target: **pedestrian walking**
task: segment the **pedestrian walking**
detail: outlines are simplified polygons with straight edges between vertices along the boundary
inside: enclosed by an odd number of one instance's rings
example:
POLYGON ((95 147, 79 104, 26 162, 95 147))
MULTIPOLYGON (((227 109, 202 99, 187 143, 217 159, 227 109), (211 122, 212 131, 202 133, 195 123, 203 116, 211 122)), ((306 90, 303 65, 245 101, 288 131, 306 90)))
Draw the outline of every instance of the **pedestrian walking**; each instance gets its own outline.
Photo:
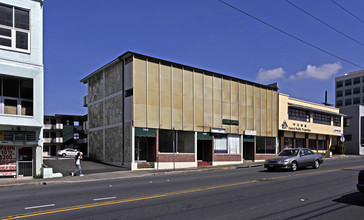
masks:
POLYGON ((74 172, 71 173, 72 176, 75 176, 76 172, 79 172, 80 174, 80 176, 85 176, 82 173, 81 163, 81 159, 83 159, 82 154, 80 151, 75 157, 75 164, 77 168, 74 172))

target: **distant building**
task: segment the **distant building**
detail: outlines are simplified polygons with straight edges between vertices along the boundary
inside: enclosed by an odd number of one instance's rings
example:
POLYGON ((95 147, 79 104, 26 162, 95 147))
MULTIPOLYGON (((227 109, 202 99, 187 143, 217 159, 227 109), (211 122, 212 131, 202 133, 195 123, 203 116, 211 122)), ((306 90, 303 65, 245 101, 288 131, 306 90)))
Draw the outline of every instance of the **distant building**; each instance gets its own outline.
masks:
POLYGON ((88 93, 85 99, 85 104, 88 108, 89 131, 89 157, 105 162, 123 166, 133 169, 145 168, 164 169, 193 167, 211 165, 238 164, 247 161, 258 161, 275 156, 277 152, 278 116, 278 87, 264 85, 193 67, 132 52, 127 52, 80 81, 88 85, 88 93))
POLYGON ((44 139, 43 154, 45 156, 56 156, 57 151, 66 148, 71 148, 78 149, 85 154, 87 154, 87 133, 86 129, 87 123, 87 115, 82 116, 74 115, 61 115, 57 114, 54 116, 45 116, 44 118, 43 141, 44 139))
POLYGON ((360 70, 343 75, 345 76, 336 77, 335 80, 335 99, 336 107, 340 108, 341 112, 346 115, 344 122, 344 134, 345 140, 344 144, 346 147, 346 153, 351 154, 357 154, 364 155, 364 119, 363 121, 364 113, 364 70, 360 70))
POLYGON ((309 148, 321 153, 325 153, 330 150, 330 146, 337 146, 340 138, 343 133, 343 114, 340 113, 338 108, 309 102, 292 98, 284 94, 279 94, 279 134, 280 150, 287 148, 309 148))
POLYGON ((0 177, 30 177, 41 174, 42 158, 42 153, 43 103, 43 25, 43 1, 39 0, 0 0, 0 177))

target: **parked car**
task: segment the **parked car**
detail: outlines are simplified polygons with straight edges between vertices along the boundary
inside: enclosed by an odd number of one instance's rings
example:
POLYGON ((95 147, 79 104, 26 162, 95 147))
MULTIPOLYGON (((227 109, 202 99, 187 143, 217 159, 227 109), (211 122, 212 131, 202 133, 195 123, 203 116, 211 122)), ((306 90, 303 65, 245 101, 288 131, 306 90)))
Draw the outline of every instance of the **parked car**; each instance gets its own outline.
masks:
POLYGON ((361 170, 358 175, 358 181, 357 188, 360 192, 364 193, 364 170, 361 170))
POLYGON ((62 156, 76 156, 77 154, 78 152, 79 154, 79 150, 70 148, 66 148, 62 150, 59 150, 57 153, 57 155, 62 156))
POLYGON ((299 168, 310 166, 311 166, 316 169, 318 169, 323 162, 322 154, 318 154, 309 149, 303 148, 293 148, 291 149, 286 149, 282 151, 275 157, 274 158, 265 160, 264 167, 269 171, 271 171, 275 169, 292 169, 290 170, 295 171, 299 168))

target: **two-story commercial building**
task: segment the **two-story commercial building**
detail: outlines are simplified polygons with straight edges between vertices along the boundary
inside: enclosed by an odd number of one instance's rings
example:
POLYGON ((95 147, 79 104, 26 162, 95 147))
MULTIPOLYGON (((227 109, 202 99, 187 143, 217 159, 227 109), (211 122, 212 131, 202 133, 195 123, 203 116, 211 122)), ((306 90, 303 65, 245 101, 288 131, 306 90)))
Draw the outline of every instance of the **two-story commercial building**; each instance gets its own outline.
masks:
POLYGON ((329 152, 331 146, 337 146, 341 144, 339 140, 343 132, 343 114, 341 114, 339 109, 332 107, 314 103, 292 98, 285 94, 279 93, 279 136, 280 150, 287 148, 309 148, 318 152, 323 153, 329 152))
POLYGON ((1 0, 0 3, 0 177, 30 177, 41 174, 42 156, 43 101, 43 0, 1 0))
POLYGON ((195 167, 206 165, 217 165, 242 163, 246 161, 262 160, 273 156, 277 153, 278 117, 278 87, 274 86, 268 86, 189 66, 132 52, 127 52, 81 80, 88 86, 88 93, 85 99, 85 104, 88 108, 88 116, 89 126, 88 135, 89 153, 90 157, 104 162, 123 166, 133 169, 150 167, 155 169, 195 167))

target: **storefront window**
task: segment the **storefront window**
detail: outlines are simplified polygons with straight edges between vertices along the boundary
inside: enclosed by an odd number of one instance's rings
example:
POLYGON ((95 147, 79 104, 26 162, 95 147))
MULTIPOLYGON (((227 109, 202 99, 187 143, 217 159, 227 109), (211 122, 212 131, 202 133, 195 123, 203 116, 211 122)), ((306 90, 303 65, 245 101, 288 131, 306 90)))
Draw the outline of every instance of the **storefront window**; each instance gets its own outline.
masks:
POLYGON ((296 148, 305 148, 305 139, 299 138, 297 138, 296 141, 296 148))
POLYGON ((194 153, 194 132, 174 131, 175 132, 174 136, 172 130, 160 130, 159 133, 159 151, 165 153, 174 153, 172 152, 181 153, 194 153), (175 151, 173 148, 173 139, 175 139, 175 151))
POLYGON ((316 140, 310 139, 309 142, 309 148, 313 150, 316 150, 316 140))
POLYGON ((217 153, 225 153, 225 155, 228 151, 227 150, 227 140, 226 135, 222 135, 220 136, 215 136, 214 141, 214 149, 215 147, 214 152, 217 153))
POLYGON ((236 135, 219 135, 214 137, 214 151, 215 153, 234 154, 240 154, 241 150, 240 149, 240 137, 236 135))
POLYGON ((267 137, 256 137, 256 153, 261 154, 275 154, 276 152, 276 140, 275 138, 267 137))
POLYGON ((159 151, 165 153, 173 153, 173 131, 171 130, 160 130, 159 133, 159 151))
POLYGON ((284 146, 285 150, 287 148, 293 148, 293 138, 284 138, 284 146))
POLYGON ((318 140, 318 150, 325 150, 325 141, 323 140, 318 140))
POLYGON ((178 143, 177 146, 177 152, 180 153, 194 153, 194 132, 190 132, 178 131, 177 134, 178 143))

